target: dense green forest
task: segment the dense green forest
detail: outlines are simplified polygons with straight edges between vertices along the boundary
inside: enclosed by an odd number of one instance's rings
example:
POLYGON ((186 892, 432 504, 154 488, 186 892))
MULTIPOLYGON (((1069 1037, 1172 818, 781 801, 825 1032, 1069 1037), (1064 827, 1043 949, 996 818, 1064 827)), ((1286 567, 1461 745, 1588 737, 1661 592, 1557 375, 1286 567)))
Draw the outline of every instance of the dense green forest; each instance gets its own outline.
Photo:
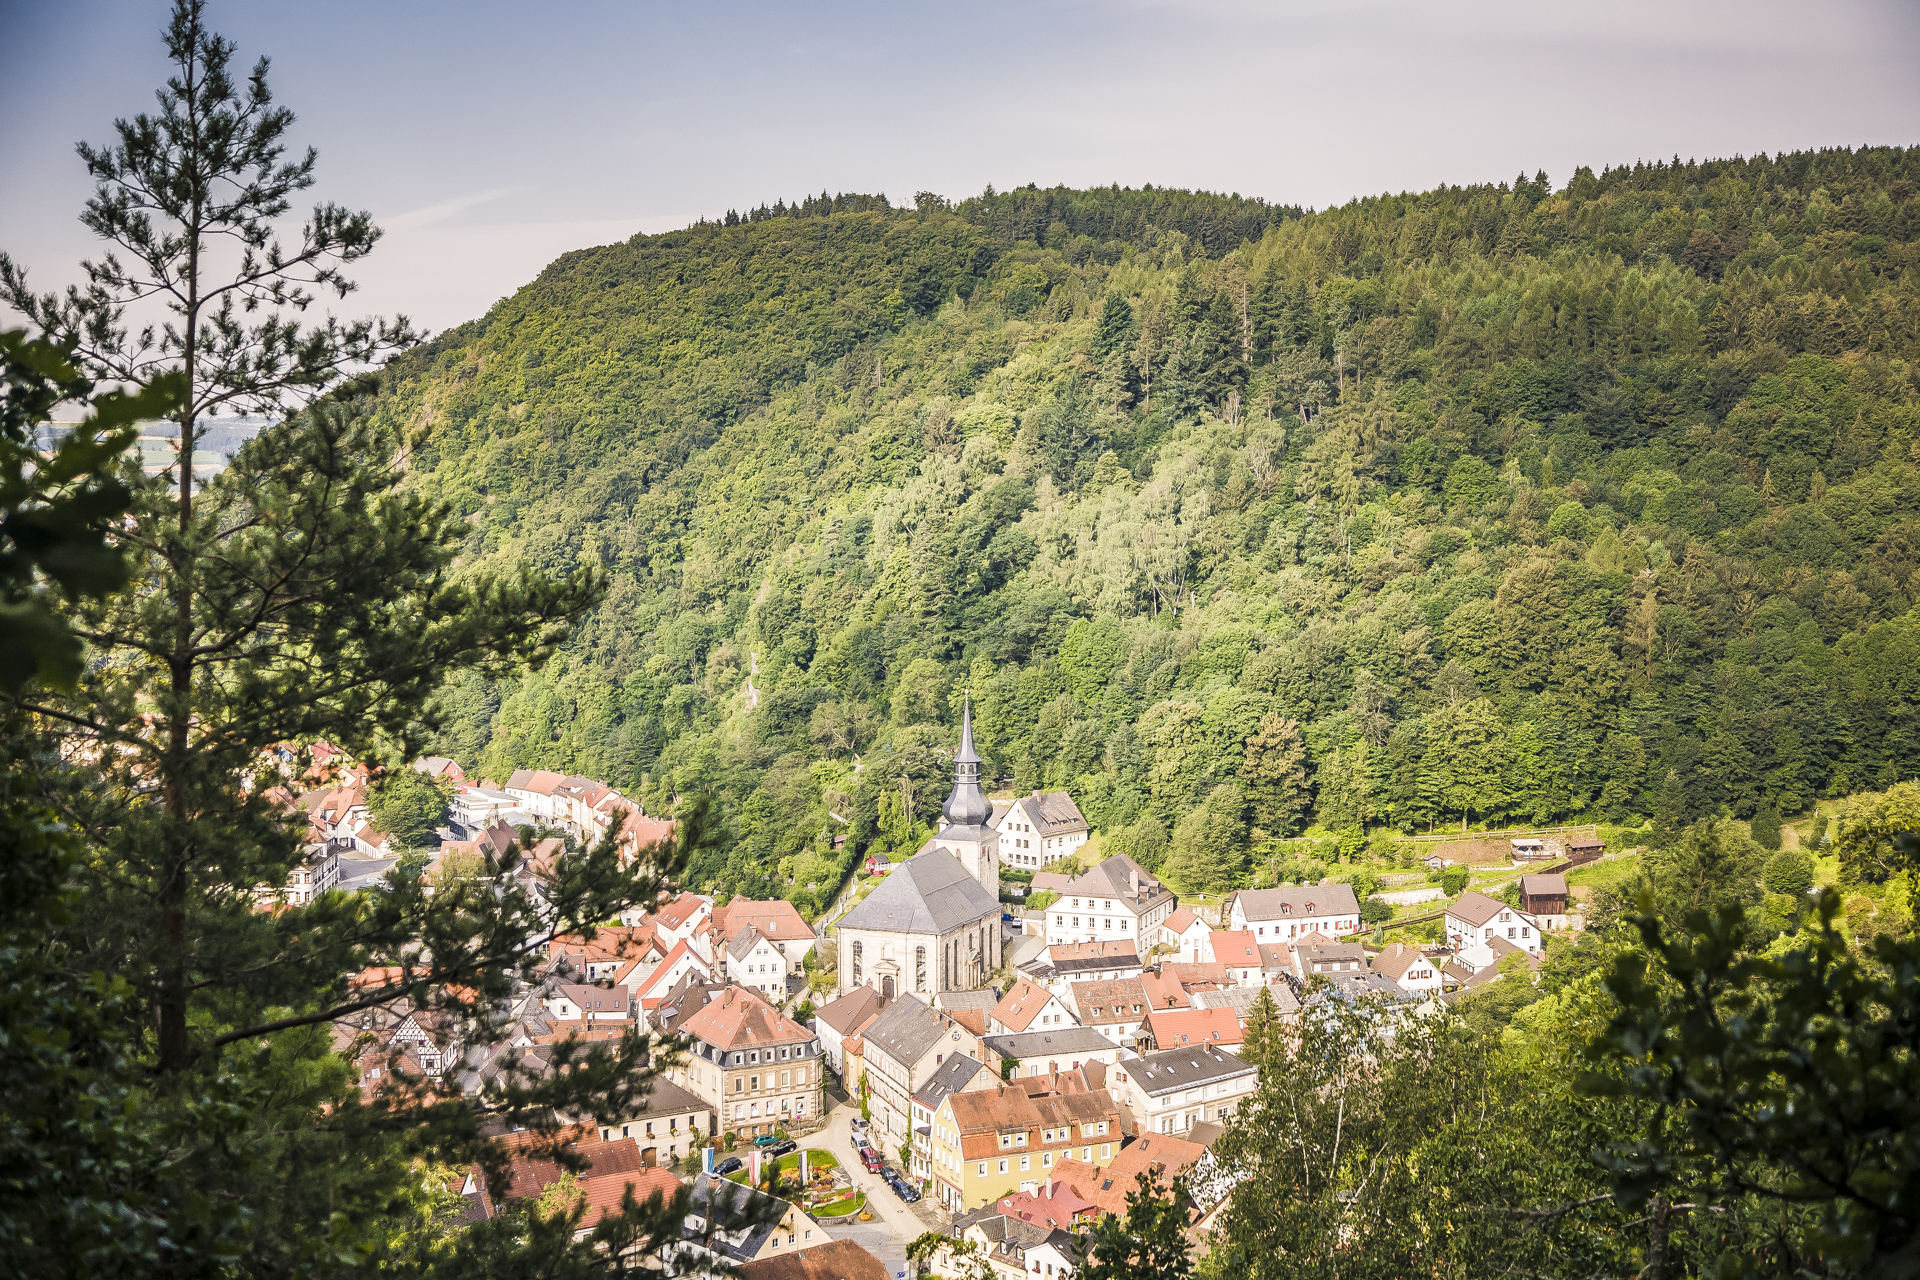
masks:
POLYGON ((611 594, 546 669, 504 687, 471 675, 451 692, 441 749, 489 776, 538 765, 605 777, 661 811, 699 791, 721 799, 733 837, 695 869, 701 882, 821 905, 858 851, 909 846, 942 800, 963 689, 972 689, 980 749, 1010 785, 1069 787, 1101 829, 1189 889, 1240 884, 1264 871, 1265 841, 1315 825, 1352 843, 1392 827, 1802 811, 1821 796, 1883 787, 1920 769, 1920 199, 1920 148, 1648 164, 1370 199, 1311 214, 1254 200, 1166 190, 1018 190, 897 210, 878 197, 826 195, 562 257, 516 295, 391 366, 381 411, 393 425, 426 429, 412 474, 469 520, 472 561, 607 569, 611 594))

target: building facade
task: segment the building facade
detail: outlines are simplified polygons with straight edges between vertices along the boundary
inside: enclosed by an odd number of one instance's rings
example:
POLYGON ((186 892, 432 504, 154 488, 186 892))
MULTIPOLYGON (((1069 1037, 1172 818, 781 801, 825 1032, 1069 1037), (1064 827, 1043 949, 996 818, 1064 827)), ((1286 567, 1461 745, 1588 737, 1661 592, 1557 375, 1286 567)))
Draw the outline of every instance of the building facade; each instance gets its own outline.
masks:
POLYGON ((733 987, 680 1020, 675 1031, 690 1038, 685 1058, 670 1069, 670 1078, 713 1106, 722 1131, 759 1136, 789 1122, 810 1122, 822 1114, 823 1061, 817 1036, 748 989, 733 987))

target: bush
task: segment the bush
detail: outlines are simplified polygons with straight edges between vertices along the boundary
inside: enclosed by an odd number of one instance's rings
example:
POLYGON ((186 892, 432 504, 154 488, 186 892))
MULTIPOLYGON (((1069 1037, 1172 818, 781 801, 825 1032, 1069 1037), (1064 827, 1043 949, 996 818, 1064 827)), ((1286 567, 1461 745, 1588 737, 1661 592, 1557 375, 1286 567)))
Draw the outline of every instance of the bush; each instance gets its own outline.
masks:
POLYGON ((1777 853, 1766 862, 1762 875, 1763 883, 1769 892, 1785 895, 1803 895, 1813 884, 1813 863, 1806 854, 1797 850, 1785 850, 1777 853))
POLYGON ((1464 890, 1470 880, 1470 872, 1463 866, 1451 866, 1444 869, 1440 877, 1440 884, 1444 892, 1450 897, 1456 896, 1464 890))
POLYGON ((1782 828, 1781 817, 1777 805, 1771 801, 1767 801, 1757 810, 1750 823, 1751 836, 1762 848, 1778 851, 1782 845, 1782 828))
POLYGON ((1368 924, 1376 924, 1392 919, 1393 908, 1376 896, 1370 896, 1360 903, 1360 915, 1362 920, 1368 924))

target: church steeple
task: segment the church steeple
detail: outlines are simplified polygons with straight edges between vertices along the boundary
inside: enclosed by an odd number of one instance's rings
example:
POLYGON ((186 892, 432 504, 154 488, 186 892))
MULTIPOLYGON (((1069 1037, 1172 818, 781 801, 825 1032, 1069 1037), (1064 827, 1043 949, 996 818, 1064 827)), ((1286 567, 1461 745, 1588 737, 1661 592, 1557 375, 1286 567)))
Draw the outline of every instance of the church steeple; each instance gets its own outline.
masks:
POLYGON ((980 759, 974 747, 972 735, 969 692, 963 705, 963 721, 960 745, 956 755, 954 784, 943 808, 943 836, 955 828, 967 829, 985 827, 992 817, 992 805, 985 796, 980 784, 980 759))

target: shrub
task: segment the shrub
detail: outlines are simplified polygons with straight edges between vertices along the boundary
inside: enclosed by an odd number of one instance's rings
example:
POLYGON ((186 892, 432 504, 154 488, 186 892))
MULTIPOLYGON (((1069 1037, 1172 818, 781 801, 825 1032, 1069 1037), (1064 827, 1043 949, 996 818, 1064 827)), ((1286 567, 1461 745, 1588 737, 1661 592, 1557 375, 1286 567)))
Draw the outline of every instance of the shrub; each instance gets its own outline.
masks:
POLYGON ((1806 854, 1797 850, 1786 850, 1777 853, 1765 863, 1762 875, 1763 884, 1772 893, 1787 895, 1802 895, 1813 883, 1813 863, 1806 854))
POLYGON ((1769 850, 1780 850, 1782 843, 1782 828, 1781 817, 1777 805, 1769 799, 1757 810, 1750 822, 1750 832, 1755 842, 1769 850))
POLYGON ((1463 866, 1449 866, 1441 873, 1440 882, 1443 891, 1450 897, 1457 895, 1463 891, 1469 882, 1470 876, 1468 869, 1463 866))

